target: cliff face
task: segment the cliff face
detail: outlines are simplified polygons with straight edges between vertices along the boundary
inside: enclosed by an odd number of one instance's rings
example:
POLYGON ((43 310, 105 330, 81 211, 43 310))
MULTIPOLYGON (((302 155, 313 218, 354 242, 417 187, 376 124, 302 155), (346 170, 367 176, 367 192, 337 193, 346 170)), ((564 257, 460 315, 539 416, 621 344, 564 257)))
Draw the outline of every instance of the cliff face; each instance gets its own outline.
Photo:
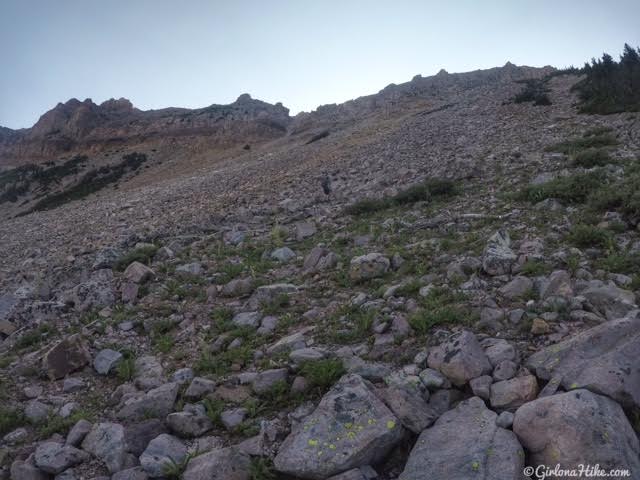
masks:
POLYGON ((57 106, 44 114, 32 128, 19 130, 0 128, 0 166, 8 167, 32 163, 40 163, 75 154, 91 153, 114 147, 143 148, 146 143, 173 142, 186 137, 204 137, 211 146, 229 147, 241 143, 250 143, 268 140, 284 135, 291 120, 288 109, 279 104, 273 105, 252 98, 247 94, 243 94, 231 105, 215 105, 195 110, 176 108, 145 111, 137 110, 128 99, 109 100, 97 106, 90 98, 83 101, 72 99, 57 106))

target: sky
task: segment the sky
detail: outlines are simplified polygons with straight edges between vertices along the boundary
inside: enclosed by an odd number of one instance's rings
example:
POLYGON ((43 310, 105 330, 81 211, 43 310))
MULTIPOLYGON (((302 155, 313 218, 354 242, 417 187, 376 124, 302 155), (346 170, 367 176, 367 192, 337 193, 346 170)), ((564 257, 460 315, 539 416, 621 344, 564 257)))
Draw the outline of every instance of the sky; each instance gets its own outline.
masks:
POLYGON ((617 57, 625 42, 640 46, 640 0, 367 0, 0 0, 0 125, 12 128, 31 127, 44 112, 73 97, 98 103, 111 98, 127 97, 138 109, 157 109, 172 106, 194 108, 233 102, 243 92, 271 103, 282 102, 293 114, 377 92, 388 84, 409 81, 415 74, 433 75, 443 68, 452 73, 501 66, 508 61, 520 65, 580 66, 587 60, 606 51, 617 57))

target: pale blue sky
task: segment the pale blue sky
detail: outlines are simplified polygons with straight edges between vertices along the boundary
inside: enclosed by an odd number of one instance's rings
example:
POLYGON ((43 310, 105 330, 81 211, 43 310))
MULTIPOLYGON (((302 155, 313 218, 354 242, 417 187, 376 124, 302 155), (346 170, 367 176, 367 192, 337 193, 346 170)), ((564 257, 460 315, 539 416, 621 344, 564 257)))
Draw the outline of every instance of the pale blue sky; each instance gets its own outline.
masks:
POLYGON ((112 97, 128 97, 138 108, 201 107, 214 103, 230 103, 242 92, 273 103, 281 101, 295 113, 373 93, 389 84, 409 81, 415 74, 432 75, 442 67, 452 73, 502 65, 508 60, 517 64, 566 66, 581 63, 606 51, 617 57, 625 42, 640 46, 640 0, 461 0, 457 1, 399 0, 390 1, 337 0, 0 0, 0 41, 2 56, 0 75, 0 125, 16 128, 31 126, 43 112, 72 97, 100 102, 112 97))

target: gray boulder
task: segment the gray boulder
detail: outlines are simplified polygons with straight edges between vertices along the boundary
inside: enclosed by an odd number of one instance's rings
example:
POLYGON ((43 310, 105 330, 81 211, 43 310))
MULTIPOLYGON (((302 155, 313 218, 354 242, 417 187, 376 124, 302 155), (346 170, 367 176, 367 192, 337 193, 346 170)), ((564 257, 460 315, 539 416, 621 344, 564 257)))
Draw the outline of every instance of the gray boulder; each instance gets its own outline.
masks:
POLYGON ((514 410, 525 403, 535 399, 538 392, 538 387, 536 377, 532 375, 523 376, 497 382, 491 385, 490 402, 493 408, 501 410, 514 410))
POLYGON ((284 263, 288 262, 296 257, 295 252, 288 247, 282 247, 276 249, 272 251, 270 257, 274 260, 284 263))
POLYGON ((168 469, 180 465, 185 459, 187 455, 187 447, 177 438, 167 434, 162 434, 151 441, 140 457, 140 464, 149 477, 153 478, 164 477, 168 469))
POLYGON ((369 253, 369 254, 353 258, 350 263, 350 276, 353 281, 363 281, 382 276, 389 271, 390 265, 390 260, 380 253, 369 253))
POLYGON ((428 405, 422 393, 416 388, 412 389, 399 387, 382 388, 376 392, 378 395, 391 410, 400 420, 403 426, 414 433, 419 433, 433 423, 438 418, 438 413, 428 405))
POLYGON ((41 470, 50 474, 56 475, 61 473, 71 467, 81 463, 89 459, 89 455, 85 452, 74 447, 54 442, 43 442, 36 448, 34 457, 35 465, 41 470))
POLYGON ((550 384, 561 385, 566 389, 585 388, 597 393, 607 395, 627 407, 640 406, 640 372, 636 364, 640 354, 640 317, 610 321, 582 332, 564 341, 546 348, 532 355, 526 360, 525 365, 540 378, 544 380, 553 380, 550 384))
POLYGON ((173 407, 181 384, 171 382, 151 390, 146 393, 139 392, 123 398, 117 417, 121 419, 134 420, 139 420, 150 417, 163 418, 173 411, 173 407))
POLYGON ((229 448, 215 449, 201 455, 199 455, 190 460, 185 471, 182 476, 182 480, 249 480, 252 478, 251 471, 251 460, 249 456, 238 449, 230 446, 229 448))
POLYGON ((338 256, 325 247, 319 246, 315 246, 304 260, 303 267, 303 271, 306 273, 312 273, 330 269, 336 266, 338 262, 338 256))
POLYGON ((123 425, 112 423, 99 423, 94 425, 90 432, 87 434, 82 443, 82 449, 90 453, 102 461, 106 466, 110 473, 118 472, 124 468, 126 460, 126 445, 123 425))
POLYGON ((90 362, 91 358, 83 338, 79 334, 74 334, 58 342, 43 355, 43 368, 51 380, 56 380, 64 377, 70 373, 82 368, 90 362))
POLYGON ((109 349, 103 349, 98 353, 94 359, 94 368, 98 374, 103 375, 108 375, 123 359, 123 355, 119 352, 109 349))
POLYGON ((490 374, 492 370, 490 363, 475 335, 469 331, 463 331, 450 337, 447 341, 432 349, 429 355, 428 362, 429 367, 441 372, 457 386, 462 386, 472 379, 486 374, 490 374))
POLYGON ((313 413, 304 419, 301 425, 290 434, 282 444, 274 462, 277 471, 306 479, 323 479, 339 473, 383 459, 390 450, 403 438, 404 432, 399 420, 374 393, 370 384, 357 375, 349 374, 343 377, 322 399, 313 413))
POLYGON ((123 277, 130 282, 141 284, 154 277, 155 275, 154 271, 145 265, 139 262, 135 261, 128 265, 123 274, 123 277))
POLYGON ((590 306, 598 313, 610 320, 617 319, 623 317, 633 310, 637 308, 635 304, 635 295, 633 292, 619 288, 612 283, 604 284, 598 280, 590 281, 588 287, 580 292, 581 296, 585 297, 590 306))
POLYGON ((258 327, 263 316, 261 312, 257 311, 253 311, 249 312, 241 312, 235 315, 232 320, 233 324, 240 327, 245 327, 258 328, 258 327))
POLYGON ((497 414, 488 409, 480 398, 472 397, 441 416, 433 426, 423 431, 417 440, 399 480, 427 480, 436 479, 459 480, 480 479, 503 480, 518 480, 523 479, 524 453, 515 435, 510 431, 496 425, 497 414))
POLYGON ((186 405, 184 411, 169 414, 166 419, 166 423, 173 432, 182 437, 198 437, 204 434, 208 431, 212 429, 214 425, 210 419, 206 414, 206 410, 202 404, 186 405))
POLYGON ((522 406, 516 412, 512 429, 528 452, 528 462, 531 466, 546 465, 552 468, 558 463, 562 469, 578 469, 580 464, 598 465, 603 470, 624 468, 631 471, 632 478, 637 478, 640 467, 640 443, 621 407, 615 402, 606 397, 592 393, 587 390, 581 389, 537 399, 522 406))
POLYGON ((511 248, 511 242, 507 231, 499 230, 491 236, 487 243, 483 256, 482 263, 483 268, 486 273, 493 276, 506 274, 510 273, 512 266, 518 257, 511 248))

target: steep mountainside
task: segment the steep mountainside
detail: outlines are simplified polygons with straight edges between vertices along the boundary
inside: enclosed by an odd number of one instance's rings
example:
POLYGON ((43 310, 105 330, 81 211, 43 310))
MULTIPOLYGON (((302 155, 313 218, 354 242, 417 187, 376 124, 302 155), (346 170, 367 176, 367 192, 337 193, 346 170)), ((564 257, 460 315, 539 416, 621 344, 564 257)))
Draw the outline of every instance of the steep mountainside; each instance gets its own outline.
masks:
POLYGON ((195 110, 137 111, 126 99, 101 104, 73 100, 46 113, 31 130, 0 130, 0 159, 11 167, 0 175, 0 479, 22 480, 55 478, 303 480, 518 479, 542 466, 576 469, 582 464, 629 471, 608 478, 640 478, 640 320, 637 297, 640 292, 640 113, 630 112, 604 116, 579 114, 572 88, 581 78, 569 72, 509 65, 494 69, 421 78, 355 100, 290 117, 286 108, 241 96, 234 104, 195 110))

